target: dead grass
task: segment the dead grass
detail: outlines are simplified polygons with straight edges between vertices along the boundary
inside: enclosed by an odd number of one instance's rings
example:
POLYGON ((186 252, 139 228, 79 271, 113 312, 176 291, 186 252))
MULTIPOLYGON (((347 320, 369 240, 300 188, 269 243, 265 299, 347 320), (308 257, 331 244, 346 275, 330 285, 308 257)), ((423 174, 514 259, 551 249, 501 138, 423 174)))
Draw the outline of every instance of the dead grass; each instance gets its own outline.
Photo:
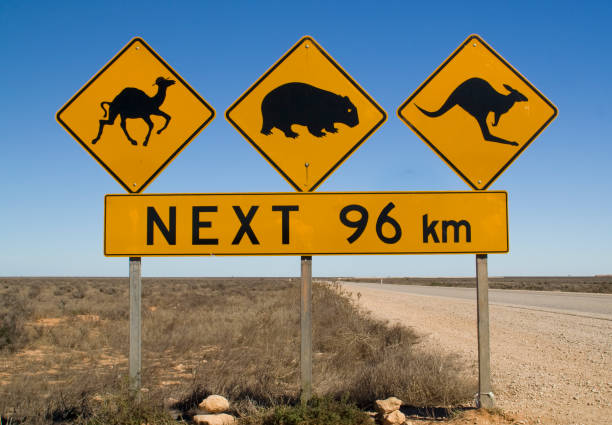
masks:
MULTIPOLYGON (((151 423, 167 423, 162 404, 169 397, 180 399, 176 406, 187 418, 200 399, 213 392, 231 398, 235 413, 245 415, 256 412, 258 407, 295 403, 299 396, 299 279, 143 279, 143 385, 148 403, 133 418, 151 423)), ((48 278, 32 279, 0 279, 0 297, 3 301, 0 322, 8 331, 0 355, 0 414, 3 418, 35 424, 58 422, 95 424, 95 418, 118 417, 126 411, 123 397, 127 371, 129 305, 127 279, 48 278)), ((465 376, 465 366, 456 359, 415 347, 418 337, 409 329, 380 322, 358 309, 355 302, 337 287, 316 283, 313 289, 313 387, 318 396, 342 399, 366 408, 377 398, 394 395, 415 406, 450 406, 468 401, 475 391, 475 378, 465 376)))

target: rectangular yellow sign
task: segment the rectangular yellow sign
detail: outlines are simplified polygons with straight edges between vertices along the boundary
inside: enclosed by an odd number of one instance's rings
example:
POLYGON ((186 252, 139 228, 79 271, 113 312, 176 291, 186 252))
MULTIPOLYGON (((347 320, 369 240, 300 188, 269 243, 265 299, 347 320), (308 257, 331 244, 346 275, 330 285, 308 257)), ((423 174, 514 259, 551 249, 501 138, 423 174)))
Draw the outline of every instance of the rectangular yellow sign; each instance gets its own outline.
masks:
POLYGON ((108 195, 105 200, 104 252, 108 256, 190 256, 213 255, 317 255, 340 254, 401 254, 508 253, 507 193, 502 191, 473 192, 387 192, 192 194, 108 195))

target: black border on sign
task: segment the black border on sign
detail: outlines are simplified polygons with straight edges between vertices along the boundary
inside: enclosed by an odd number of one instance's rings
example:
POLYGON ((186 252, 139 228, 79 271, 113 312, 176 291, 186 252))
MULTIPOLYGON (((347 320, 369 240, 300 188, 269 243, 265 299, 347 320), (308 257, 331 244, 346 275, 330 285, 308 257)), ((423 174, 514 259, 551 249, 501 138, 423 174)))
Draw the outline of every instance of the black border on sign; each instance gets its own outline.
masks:
POLYGON ((276 193, 264 192, 242 193, 207 193, 203 194, 193 193, 165 194, 156 193, 152 194, 106 194, 104 200, 104 255, 108 257, 175 257, 186 256, 191 257, 214 256, 231 256, 235 257, 258 256, 297 256, 320 255, 416 255, 443 254, 492 254, 509 253, 508 195, 506 191, 406 191, 372 192, 367 192, 280 192, 276 193), (224 253, 196 254, 190 253, 150 254, 142 253, 108 254, 106 249, 107 233, 107 199, 114 197, 138 196, 157 197, 164 197, 171 196, 175 197, 204 195, 221 197, 222 196, 250 195, 259 196, 270 196, 287 195, 292 196, 361 195, 375 194, 382 195, 407 194, 449 194, 453 195, 460 194, 491 194, 493 193, 503 194, 505 202, 506 238, 506 249, 498 251, 461 251, 451 252, 445 251, 433 252, 396 252, 390 253, 370 252, 348 253, 328 253, 324 252, 308 253, 301 252, 275 253, 258 253, 240 254, 224 253))
POLYGON ((106 169, 108 173, 130 193, 139 193, 154 180, 157 176, 186 146, 192 139, 196 137, 203 128, 215 118, 215 110, 166 62, 140 37, 135 37, 118 53, 67 102, 56 114, 56 119, 60 125, 76 139, 96 161, 106 169), (112 65, 136 42, 140 42, 165 68, 191 92, 210 112, 211 116, 198 127, 178 148, 140 187, 133 190, 117 175, 113 171, 101 158, 97 156, 87 143, 80 139, 76 133, 61 118, 61 114, 92 84, 112 65))
POLYGON ((451 55, 445 62, 438 67, 430 77, 425 80, 409 98, 398 108, 397 113, 398 117, 407 125, 425 142, 467 183, 475 190, 486 190, 506 169, 530 144, 557 115, 559 110, 545 97, 523 76, 515 69, 500 55, 479 36, 475 34, 468 37, 451 55), (414 126, 408 120, 402 116, 401 111, 427 86, 429 82, 434 79, 456 55, 468 44, 475 38, 513 73, 528 86, 547 104, 552 108, 553 113, 549 118, 509 160, 493 177, 480 188, 478 187, 469 179, 431 142, 414 126))
POLYGON ((231 119, 230 114, 256 87, 295 51, 299 47, 306 41, 311 42, 324 57, 382 114, 382 119, 378 122, 335 164, 314 184, 307 191, 312 192, 325 180, 368 138, 387 120, 387 114, 351 76, 310 36, 304 36, 282 57, 267 71, 241 96, 227 109, 225 116, 227 120, 282 176, 299 192, 303 191, 260 147, 235 121, 231 119))

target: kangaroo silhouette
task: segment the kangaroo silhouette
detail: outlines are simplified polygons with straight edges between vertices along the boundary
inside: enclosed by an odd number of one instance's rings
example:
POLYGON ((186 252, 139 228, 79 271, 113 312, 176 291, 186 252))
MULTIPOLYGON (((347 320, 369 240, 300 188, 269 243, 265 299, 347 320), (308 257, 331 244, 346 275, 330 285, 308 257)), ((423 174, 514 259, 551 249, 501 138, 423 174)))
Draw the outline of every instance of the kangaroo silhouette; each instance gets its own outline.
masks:
POLYGON ((280 86, 269 92, 264 98, 261 105, 263 123, 261 133, 269 136, 273 127, 280 129, 288 138, 296 138, 299 134, 292 131, 291 126, 295 124, 307 126, 309 132, 317 138, 327 135, 321 130, 325 129, 329 133, 335 133, 339 131, 333 124, 337 122, 342 123, 350 127, 356 126, 359 122, 357 110, 347 96, 341 96, 305 83, 291 82, 280 86))
POLYGON ((500 117, 511 109, 515 102, 520 102, 529 100, 523 94, 506 84, 502 85, 511 93, 505 94, 497 92, 486 80, 479 78, 470 78, 459 85, 450 95, 444 104, 436 111, 431 112, 424 109, 415 104, 416 107, 424 114, 430 117, 439 117, 455 106, 459 106, 476 119, 480 127, 484 139, 488 141, 518 146, 517 142, 505 140, 490 133, 486 120, 489 113, 494 112, 494 120, 492 124, 494 127, 498 124, 500 117))
POLYGON ((99 130, 97 136, 92 140, 92 144, 98 142, 106 125, 112 125, 116 119, 117 115, 121 115, 121 121, 120 125, 129 141, 133 145, 137 145, 137 141, 132 138, 129 134, 126 127, 126 118, 139 118, 144 120, 148 126, 148 131, 142 146, 147 146, 148 142, 153 126, 150 116, 155 115, 162 116, 166 120, 164 126, 156 132, 160 134, 168 125, 172 117, 159 109, 165 99, 167 88, 176 82, 162 77, 158 77, 154 84, 158 86, 158 92, 152 97, 150 97, 140 89, 129 87, 125 88, 116 96, 112 102, 103 101, 100 105, 104 112, 104 119, 107 115, 104 105, 108 105, 108 115, 108 119, 99 120, 99 130))

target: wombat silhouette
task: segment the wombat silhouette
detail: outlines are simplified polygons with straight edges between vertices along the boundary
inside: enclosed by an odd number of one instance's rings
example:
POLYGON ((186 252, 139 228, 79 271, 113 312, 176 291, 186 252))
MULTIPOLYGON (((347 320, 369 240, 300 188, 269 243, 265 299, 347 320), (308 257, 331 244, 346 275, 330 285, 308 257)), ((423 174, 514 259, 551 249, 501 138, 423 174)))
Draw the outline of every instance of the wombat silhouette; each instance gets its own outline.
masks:
POLYGON ((483 136, 486 141, 494 142, 517 146, 517 142, 509 141, 495 136, 490 133, 486 120, 487 117, 490 112, 494 112, 494 122, 491 124, 495 127, 498 123, 501 116, 510 110, 515 102, 520 102, 529 100, 523 94, 506 84, 502 85, 511 93, 505 94, 497 92, 486 80, 479 78, 470 78, 459 85, 450 95, 444 104, 436 111, 431 112, 415 105, 421 112, 430 117, 439 117, 455 106, 458 105, 476 119, 480 127, 483 136))
POLYGON ((306 126, 311 134, 319 138, 325 136, 323 129, 328 133, 335 133, 339 131, 333 123, 341 123, 353 128, 359 123, 357 110, 347 96, 341 96, 305 83, 291 82, 280 86, 269 92, 264 98, 261 105, 263 122, 261 133, 269 136, 273 127, 280 129, 289 138, 296 138, 299 134, 292 131, 291 126, 295 124, 306 126))
POLYGON ((108 119, 104 120, 99 120, 99 130, 97 136, 90 142, 94 144, 100 139, 105 125, 112 125, 116 119, 117 115, 121 115, 121 121, 120 125, 129 141, 133 145, 137 145, 137 141, 130 137, 126 127, 126 118, 140 118, 144 120, 148 126, 148 132, 142 146, 147 146, 148 142, 153 126, 150 116, 155 115, 162 116, 166 120, 164 126, 156 132, 159 134, 167 127, 171 117, 167 114, 159 109, 160 105, 165 101, 167 87, 176 84, 174 80, 166 79, 162 77, 158 77, 153 85, 158 85, 158 92, 152 97, 150 97, 140 89, 129 87, 125 88, 116 96, 112 102, 103 101, 100 105, 104 112, 104 118, 108 115, 104 105, 109 105, 108 119))

